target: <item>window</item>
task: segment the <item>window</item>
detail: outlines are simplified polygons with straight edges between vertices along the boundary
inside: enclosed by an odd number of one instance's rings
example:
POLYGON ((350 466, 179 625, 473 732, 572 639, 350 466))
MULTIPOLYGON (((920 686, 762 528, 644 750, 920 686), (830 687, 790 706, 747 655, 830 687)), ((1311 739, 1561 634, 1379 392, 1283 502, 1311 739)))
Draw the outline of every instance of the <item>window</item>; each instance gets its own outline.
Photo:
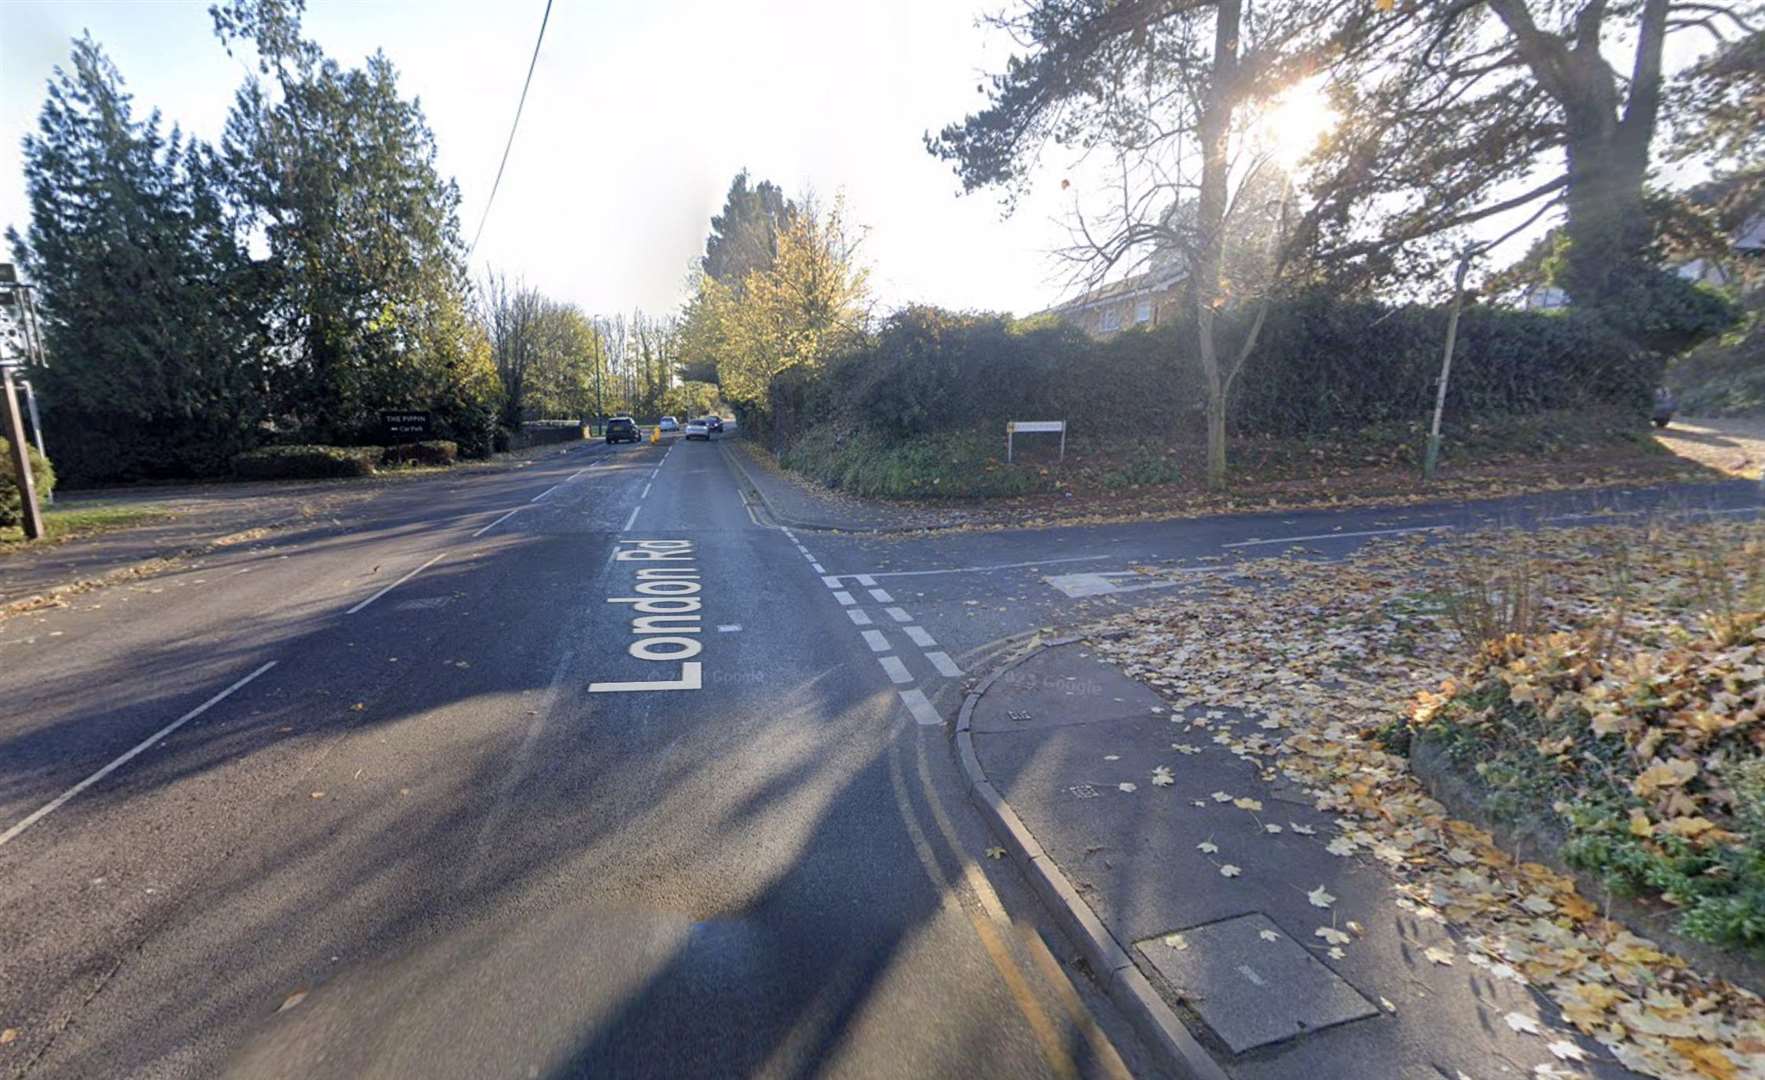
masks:
POLYGON ((1151 297, 1141 297, 1136 303, 1134 321, 1137 324, 1150 322, 1153 314, 1153 303, 1151 297))
POLYGON ((1100 330, 1105 333, 1117 331, 1121 329, 1122 312, 1117 307, 1107 307, 1102 310, 1100 317, 1100 330))

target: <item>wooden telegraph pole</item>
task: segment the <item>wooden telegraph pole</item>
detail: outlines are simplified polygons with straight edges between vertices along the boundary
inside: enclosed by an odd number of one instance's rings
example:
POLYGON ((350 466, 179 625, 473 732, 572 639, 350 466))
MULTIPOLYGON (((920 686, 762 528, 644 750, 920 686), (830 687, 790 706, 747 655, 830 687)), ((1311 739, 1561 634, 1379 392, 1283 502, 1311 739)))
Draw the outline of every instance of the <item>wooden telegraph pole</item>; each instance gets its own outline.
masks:
POLYGON ((28 352, 30 329, 24 289, 17 281, 12 264, 0 264, 0 305, 17 324, 17 349, 4 348, 4 338, 0 338, 0 387, 3 387, 5 436, 9 443, 15 478, 21 501, 21 521, 25 538, 32 540, 43 538, 44 529, 30 466, 28 446, 15 383, 13 370, 28 352))
POLYGON ((1453 297, 1450 311, 1434 410, 1425 453, 1424 468, 1424 480, 1433 481, 1436 471, 1441 440, 1441 427, 1457 334, 1457 330, 1464 299, 1464 282, 1470 265, 1477 252, 1468 246, 1462 253, 1455 272, 1453 297))

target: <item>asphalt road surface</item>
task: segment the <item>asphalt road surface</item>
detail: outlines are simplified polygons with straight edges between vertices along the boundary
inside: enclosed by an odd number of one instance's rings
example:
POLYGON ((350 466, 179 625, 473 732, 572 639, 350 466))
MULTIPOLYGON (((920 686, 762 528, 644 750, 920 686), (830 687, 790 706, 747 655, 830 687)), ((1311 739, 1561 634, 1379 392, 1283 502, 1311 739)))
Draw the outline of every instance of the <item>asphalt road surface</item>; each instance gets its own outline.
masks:
POLYGON ((1009 864, 985 857, 994 841, 966 803, 946 736, 963 684, 1014 634, 1157 594, 1132 568, 1150 563, 1181 573, 1300 546, 1328 558, 1378 535, 1486 524, 1547 525, 1588 514, 1755 513, 1757 484, 1457 506, 888 539, 790 531, 765 518, 717 442, 581 447, 518 470, 396 485, 358 514, 0 625, 0 1072, 32 1076, 1120 1076, 1153 1066, 1009 864))

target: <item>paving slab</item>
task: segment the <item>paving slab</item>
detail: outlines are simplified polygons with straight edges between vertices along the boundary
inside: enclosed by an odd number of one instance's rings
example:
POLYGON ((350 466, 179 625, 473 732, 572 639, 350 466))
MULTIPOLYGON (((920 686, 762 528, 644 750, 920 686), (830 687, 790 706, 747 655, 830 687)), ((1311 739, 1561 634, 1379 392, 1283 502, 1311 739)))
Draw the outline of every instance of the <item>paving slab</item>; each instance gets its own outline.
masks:
POLYGON ((1157 972, 1188 1001, 1214 1034, 1235 1054, 1345 1022, 1377 1015, 1380 1010, 1261 913, 1248 914, 1138 942, 1136 947, 1157 972))
MULTIPOLYGON (((1510 1012, 1550 1021, 1553 1008, 1517 981, 1495 977, 1447 927, 1403 903, 1390 873, 1370 859, 1335 856, 1325 846, 1337 829, 1308 792, 1273 769, 1274 754, 1234 753, 1283 736, 1257 716, 1224 707, 1172 711, 1154 694, 1103 663, 1081 642, 1043 650, 990 683, 970 711, 972 746, 981 771, 1086 905, 1231 1076, 1248 1078, 1487 1077, 1531 1075, 1537 1065, 1560 1066, 1542 1038, 1515 1032, 1504 1020, 1510 1012), (1160 943, 1174 932, 1189 948, 1173 951, 1160 943), (1246 977, 1239 965, 1247 965, 1265 985, 1246 977)), ((1629 1077, 1597 1044, 1584 1039, 1576 1076, 1629 1077)))

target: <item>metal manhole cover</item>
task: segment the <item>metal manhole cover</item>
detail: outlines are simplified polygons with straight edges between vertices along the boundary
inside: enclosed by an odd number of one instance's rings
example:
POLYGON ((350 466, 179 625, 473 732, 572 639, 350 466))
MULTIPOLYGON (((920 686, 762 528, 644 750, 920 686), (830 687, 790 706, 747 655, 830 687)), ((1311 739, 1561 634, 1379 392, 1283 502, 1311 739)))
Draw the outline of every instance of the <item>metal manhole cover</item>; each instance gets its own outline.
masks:
POLYGON ((1234 1054, 1356 1019, 1377 1015, 1380 1010, 1261 913, 1251 913, 1181 932, 1184 949, 1165 944, 1163 935, 1139 942, 1136 947, 1234 1054), (1263 937, 1265 931, 1275 934, 1273 940, 1263 937))

